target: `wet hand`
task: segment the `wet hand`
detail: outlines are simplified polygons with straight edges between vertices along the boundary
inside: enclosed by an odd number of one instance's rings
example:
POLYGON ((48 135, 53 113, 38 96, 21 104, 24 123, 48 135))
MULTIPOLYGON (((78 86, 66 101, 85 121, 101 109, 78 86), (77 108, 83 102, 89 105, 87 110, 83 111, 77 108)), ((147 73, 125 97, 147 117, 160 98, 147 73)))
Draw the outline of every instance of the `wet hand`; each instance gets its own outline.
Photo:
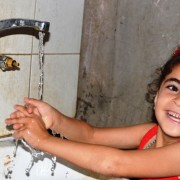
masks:
POLYGON ((58 118, 56 118, 59 113, 56 109, 49 105, 49 104, 42 101, 31 98, 24 98, 24 101, 27 106, 27 109, 28 113, 35 113, 32 107, 36 107, 37 108, 36 111, 38 111, 42 117, 42 119, 44 122, 47 129, 53 129, 53 124, 54 126, 55 120, 58 118))
POLYGON ((23 139, 29 144, 33 147, 39 149, 39 145, 45 140, 50 137, 49 133, 47 131, 44 123, 40 117, 34 114, 32 114, 27 117, 11 118, 10 118, 5 121, 9 124, 17 125, 18 124, 22 124, 22 126, 16 130, 15 129, 14 135, 13 133, 14 138, 19 139, 23 139))
MULTIPOLYGON (((15 104, 14 109, 16 109, 16 111, 10 114, 10 118, 15 118, 26 117, 26 116, 28 117, 30 115, 27 110, 27 107, 25 106, 20 105, 16 105, 15 104)), ((33 113, 40 117, 41 117, 39 112, 38 111, 36 107, 32 107, 31 105, 31 111, 32 109, 33 113)), ((18 124, 13 124, 13 129, 18 130, 20 128, 22 128, 23 124, 17 123, 18 124)), ((5 121, 7 125, 12 125, 8 123, 10 122, 9 121, 5 121)))

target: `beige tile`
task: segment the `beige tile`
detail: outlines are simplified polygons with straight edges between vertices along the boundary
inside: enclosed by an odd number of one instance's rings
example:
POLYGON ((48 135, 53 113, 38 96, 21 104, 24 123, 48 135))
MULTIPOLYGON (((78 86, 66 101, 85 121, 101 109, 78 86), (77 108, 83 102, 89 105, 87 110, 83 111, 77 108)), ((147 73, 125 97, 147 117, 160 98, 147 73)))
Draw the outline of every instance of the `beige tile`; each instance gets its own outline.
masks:
MULTIPOLYGON (((55 55, 46 55, 45 57, 44 68, 44 87, 43 100, 49 103, 58 109, 65 114, 70 116, 74 116, 76 109, 77 89, 78 79, 79 59, 79 55, 64 55, 59 56, 55 55)), ((33 97, 38 98, 38 94, 39 72, 39 67, 38 63, 37 56, 34 56, 33 59, 32 63, 31 84, 30 96, 33 97)))
MULTIPOLYGON (((84 4, 84 0, 67 0, 69 1, 61 0, 37 0, 36 13, 36 19, 39 19, 50 22, 50 31, 49 29, 50 34, 49 41, 46 43, 45 50, 46 53, 79 53, 80 51, 81 33, 82 29, 83 11, 84 4)), ((34 48, 33 52, 37 52, 38 41, 34 41, 34 48)))
POLYGON ((20 63, 20 70, 11 71, 7 71, 3 72, 0 68, 0 82, 1 86, 0 101, 0 107, 1 111, 0 116, 0 133, 1 133, 5 126, 4 121, 5 118, 9 117, 9 114, 13 111, 13 105, 17 103, 23 104, 23 97, 28 96, 29 86, 30 63, 30 56, 11 56, 15 59, 20 63))
MULTIPOLYGON (((9 54, 7 53, 16 54, 22 53, 21 54, 31 53, 32 41, 32 35, 27 35, 29 32, 29 30, 21 29, 22 30, 15 28, 17 29, 1 32, 0 33, 0 53, 9 54)), ((0 0, 1 9, 0 14, 0 19, 2 20, 6 19, 17 18, 34 19, 35 0, 30 0, 32 1, 26 0, 20 0, 12 1, 14 0, 9 0, 3 1, 5 0, 0 0)))
POLYGON ((21 18, 21 16, 23 16, 22 18, 33 18, 35 5, 35 0, 30 0, 32 1, 26 0, 15 0, 17 1, 9 0, 0 0, 1 8, 0 15, 1 19, 12 18, 21 18))
MULTIPOLYGON (((44 76, 44 100, 51 104, 61 111, 65 114, 70 116, 74 116, 76 108, 77 90, 80 46, 82 24, 84 0, 71 0, 67 1, 63 0, 18 0, 14 1, 10 0, 0 0, 1 8, 0 15, 0 19, 21 18, 43 20, 51 22, 50 29, 50 35, 49 39, 45 44, 45 53, 57 54, 64 53, 64 54, 71 53, 68 55, 45 55, 44 76), (70 55, 74 53, 78 55, 70 55)), ((30 93, 30 97, 38 97, 39 69, 39 62, 37 54, 33 56, 32 67, 32 71, 30 74, 31 64, 31 60, 32 46, 34 54, 38 52, 38 47, 39 39, 33 36, 32 31, 16 29, 17 30, 0 32, 0 54, 9 54, 20 62, 20 71, 14 71, 2 72, 0 69, 0 81, 1 85, 0 104, 1 111, 0 116, 0 132, 5 128, 4 120, 13 110, 13 105, 17 103, 23 103, 23 97, 28 95, 30 93), (22 54, 15 56, 11 54, 22 54), (31 77, 31 82, 29 85, 29 80, 31 77), (34 44, 31 44, 33 40, 34 44)))

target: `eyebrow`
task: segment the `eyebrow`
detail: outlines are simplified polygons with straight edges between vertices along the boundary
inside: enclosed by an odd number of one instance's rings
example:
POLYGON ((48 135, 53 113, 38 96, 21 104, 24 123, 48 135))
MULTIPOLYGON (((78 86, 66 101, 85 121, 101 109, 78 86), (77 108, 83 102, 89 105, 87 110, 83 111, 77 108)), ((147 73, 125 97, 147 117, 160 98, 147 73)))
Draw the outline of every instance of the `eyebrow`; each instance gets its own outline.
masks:
POLYGON ((167 82, 172 82, 170 81, 175 82, 179 84, 180 84, 180 80, 175 78, 170 78, 166 80, 165 79, 164 84, 167 82))

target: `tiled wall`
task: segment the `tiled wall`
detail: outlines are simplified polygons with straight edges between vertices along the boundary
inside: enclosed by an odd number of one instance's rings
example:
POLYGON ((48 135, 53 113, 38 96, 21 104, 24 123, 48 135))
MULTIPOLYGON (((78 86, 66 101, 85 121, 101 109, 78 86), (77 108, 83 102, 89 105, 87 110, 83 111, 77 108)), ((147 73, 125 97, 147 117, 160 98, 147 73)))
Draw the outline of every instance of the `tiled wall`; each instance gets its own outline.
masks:
MULTIPOLYGON (((44 100, 54 106, 65 114, 70 116, 74 116, 76 106, 77 90, 80 46, 83 16, 84 0, 15 0, 17 1, 9 0, 0 0, 1 7, 0 16, 0 20, 12 18, 21 18, 41 20, 50 22, 49 37, 45 44, 44 50, 45 54, 44 55, 44 100)), ((10 56, 20 62, 20 71, 10 71, 2 72, 0 69, 0 83, 1 87, 0 100, 0 119, 1 133, 4 129, 4 120, 13 110, 13 105, 17 103, 23 104, 23 97, 28 96, 38 98, 39 69, 38 48, 39 40, 35 36, 26 34, 11 34, 5 37, 0 31, 0 54, 5 54, 10 56)))

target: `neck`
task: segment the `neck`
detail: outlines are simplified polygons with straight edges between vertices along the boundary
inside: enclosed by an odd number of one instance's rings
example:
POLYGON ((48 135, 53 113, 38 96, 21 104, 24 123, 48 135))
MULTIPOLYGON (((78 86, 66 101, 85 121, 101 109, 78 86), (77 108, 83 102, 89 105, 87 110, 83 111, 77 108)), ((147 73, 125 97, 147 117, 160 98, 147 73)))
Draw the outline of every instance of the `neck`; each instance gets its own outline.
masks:
POLYGON ((172 137, 164 133, 164 132, 159 125, 158 129, 156 141, 156 147, 161 147, 169 145, 174 143, 180 140, 180 138, 174 137, 172 137))

